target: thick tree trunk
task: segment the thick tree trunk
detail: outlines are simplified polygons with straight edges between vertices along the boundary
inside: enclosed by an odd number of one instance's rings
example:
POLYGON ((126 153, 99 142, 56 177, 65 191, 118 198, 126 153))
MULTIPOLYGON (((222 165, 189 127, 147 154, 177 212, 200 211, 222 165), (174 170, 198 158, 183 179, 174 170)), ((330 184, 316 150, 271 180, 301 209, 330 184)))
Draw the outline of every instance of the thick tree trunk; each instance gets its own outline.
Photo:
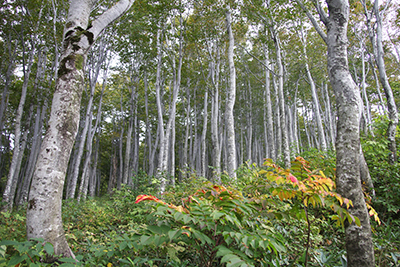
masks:
POLYGON ((53 243, 55 254, 69 257, 74 256, 65 239, 61 213, 63 186, 69 158, 78 128, 81 96, 83 88, 84 68, 88 52, 93 42, 105 27, 121 15, 132 5, 133 1, 121 0, 94 21, 91 28, 88 28, 91 9, 94 1, 71 0, 66 25, 64 40, 64 51, 61 58, 56 85, 47 132, 42 143, 31 186, 28 203, 27 216, 27 238, 44 238, 45 242, 53 243))
MULTIPOLYGON (((330 80, 336 96, 338 122, 337 125, 337 137, 336 142, 337 160, 336 164, 337 168, 336 182, 338 191, 342 196, 352 200, 354 206, 350 208, 350 213, 360 219, 361 224, 360 228, 354 223, 346 225, 345 232, 346 237, 347 263, 350 267, 356 266, 375 267, 374 253, 374 249, 372 241, 370 221, 361 186, 360 175, 360 148, 359 125, 359 106, 361 102, 359 91, 351 76, 348 65, 347 50, 348 39, 347 38, 347 28, 349 16, 349 4, 347 0, 327 0, 329 15, 325 14, 319 5, 317 9, 321 18, 327 29, 327 34, 324 33, 317 23, 314 17, 312 17, 308 11, 307 14, 316 29, 328 46, 328 69, 330 80)), ((304 10, 305 8, 300 1, 298 1, 304 10)))

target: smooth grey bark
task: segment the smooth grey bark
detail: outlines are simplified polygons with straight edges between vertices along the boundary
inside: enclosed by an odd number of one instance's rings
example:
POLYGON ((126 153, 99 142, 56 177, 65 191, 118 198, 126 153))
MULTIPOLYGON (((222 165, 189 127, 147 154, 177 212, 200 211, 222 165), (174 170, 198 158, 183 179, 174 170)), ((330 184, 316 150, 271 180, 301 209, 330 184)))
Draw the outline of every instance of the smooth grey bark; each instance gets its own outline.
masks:
POLYGON ((308 81, 309 81, 314 107, 313 113, 314 111, 316 121, 320 146, 320 149, 324 152, 328 151, 327 150, 327 144, 324 131, 324 127, 322 121, 322 117, 320 111, 320 106, 318 98, 317 91, 314 80, 311 73, 310 68, 308 64, 307 50, 305 37, 304 34, 303 25, 301 24, 300 38, 303 46, 303 52, 305 59, 305 67, 308 81))
POLYGON ((67 243, 64 232, 61 213, 63 187, 69 158, 78 128, 81 96, 83 88, 84 69, 88 51, 103 29, 129 9, 134 1, 121 0, 93 21, 92 27, 88 28, 91 9, 94 1, 86 0, 71 0, 68 13, 63 40, 64 50, 61 57, 56 84, 56 88, 53 98, 50 117, 46 134, 42 143, 30 190, 26 220, 27 228, 27 238, 42 238, 47 242, 53 243, 55 254, 67 257, 75 257, 67 243))
POLYGON ((360 45, 361 55, 362 67, 361 65, 362 71, 361 83, 362 95, 364 99, 365 111, 365 112, 367 120, 367 127, 369 132, 373 135, 372 124, 371 108, 370 105, 366 89, 366 81, 365 62, 364 43, 365 42, 360 40, 360 45))
POLYGON ((35 118, 34 128, 32 140, 32 145, 28 160, 28 164, 27 168, 25 172, 25 178, 24 178, 20 194, 17 202, 19 206, 25 203, 26 203, 28 195, 29 188, 34 169, 33 168, 36 161, 40 146, 41 140, 41 136, 39 132, 40 127, 41 111, 40 107, 38 106, 37 105, 37 110, 35 118))
POLYGON ((398 113, 392 89, 387 76, 386 71, 384 60, 384 54, 382 40, 382 20, 381 15, 379 9, 379 0, 375 0, 374 5, 374 11, 376 19, 376 48, 377 46, 376 62, 379 73, 379 77, 386 96, 388 109, 389 124, 387 132, 388 136, 389 144, 389 149, 391 153, 389 156, 389 162, 394 165, 397 161, 397 155, 396 136, 398 121, 398 113))
POLYGON ((91 131, 93 122, 92 118, 92 108, 89 113, 90 119, 88 122, 88 130, 86 146, 86 156, 83 164, 83 168, 82 173, 79 189, 78 188, 77 201, 80 202, 82 198, 85 201, 87 194, 88 178, 90 174, 89 173, 89 165, 91 156, 92 148, 92 138, 91 134, 92 135, 91 131))
POLYGON ((277 159, 281 157, 282 151, 282 132, 281 123, 280 116, 281 118, 280 111, 280 101, 278 93, 278 86, 276 82, 276 76, 274 76, 272 80, 273 80, 273 85, 275 93, 275 109, 274 114, 275 120, 275 135, 276 145, 275 143, 276 149, 276 154, 275 156, 277 159))
POLYGON ((297 94, 298 92, 299 78, 296 82, 295 91, 295 95, 292 107, 292 113, 293 121, 292 125, 293 131, 292 129, 293 137, 293 144, 295 149, 295 153, 298 154, 300 153, 299 144, 298 126, 297 128, 298 121, 298 117, 297 102, 297 94))
MULTIPOLYGON (((158 115, 160 131, 160 147, 158 169, 157 174, 159 178, 160 182, 160 193, 163 193, 165 191, 166 183, 168 182, 165 176, 168 169, 168 165, 170 161, 171 138, 176 114, 176 105, 180 89, 181 77, 181 72, 183 61, 183 35, 181 30, 179 39, 178 66, 176 66, 176 60, 174 55, 169 55, 172 63, 173 75, 173 87, 172 98, 170 102, 168 111, 169 115, 167 123, 165 127, 165 134, 164 132, 163 119, 162 115, 161 102, 161 98, 159 94, 160 84, 156 85, 156 95, 158 111, 158 115), (157 86, 159 87, 157 90, 157 86)), ((160 29, 157 35, 158 64, 157 71, 157 80, 160 78, 159 73, 161 70, 161 55, 162 55, 160 39, 161 39, 161 34, 160 29)), ((173 185, 175 179, 171 177, 170 181, 173 185)), ((180 24, 183 24, 182 18, 180 18, 180 24)), ((167 175, 171 176, 171 172, 167 175)))
MULTIPOLYGON (((136 96, 135 86, 133 84, 130 89, 129 111, 129 120, 128 129, 126 137, 126 143, 125 152, 124 163, 123 178, 122 183, 124 184, 128 184, 128 179, 130 179, 131 169, 130 159, 131 159, 132 136, 134 124, 134 103, 136 96)), ((131 78, 131 83, 135 80, 131 78)))
POLYGON ((183 148, 182 163, 182 168, 185 174, 188 170, 189 165, 188 164, 188 158, 189 142, 189 138, 190 124, 191 126, 190 120, 191 122, 190 113, 191 109, 190 100, 190 78, 187 78, 186 97, 186 109, 185 128, 185 136, 183 148))
POLYGON ((213 88, 211 96, 211 116, 210 120, 211 142, 212 146, 211 159, 211 163, 213 168, 212 175, 212 180, 216 183, 221 183, 221 148, 219 140, 219 128, 218 124, 220 113, 219 96, 220 74, 221 57, 219 43, 218 39, 214 40, 211 45, 213 47, 208 46, 208 52, 210 59, 210 75, 211 83, 213 88))
POLYGON ((249 106, 249 110, 247 112, 246 117, 247 115, 246 121, 247 119, 247 147, 246 152, 247 150, 247 156, 246 160, 249 160, 249 164, 251 164, 253 161, 252 149, 253 141, 253 131, 252 112, 253 112, 252 107, 253 101, 251 96, 252 92, 250 80, 248 80, 248 98, 247 102, 249 106))
MULTIPOLYGON (((97 164, 97 162, 93 162, 92 157, 92 152, 93 142, 94 136, 98 129, 99 129, 99 125, 101 120, 102 104, 103 95, 106 87, 107 79, 107 70, 104 71, 102 89, 99 101, 96 118, 95 125, 92 127, 93 108, 92 107, 89 116, 89 121, 87 138, 86 145, 86 157, 83 165, 83 169, 82 173, 80 186, 78 192, 77 201, 79 202, 81 199, 86 200, 89 183, 91 177, 96 174, 91 171, 96 168, 91 168, 90 163, 97 164)), ((94 191, 93 186, 91 186, 92 190, 91 195, 92 197, 94 195, 94 191)), ((94 88, 96 83, 92 83, 94 88)), ((95 77, 97 81, 97 77, 95 77)))
MULTIPOLYGON (((347 259, 347 266, 351 267, 356 266, 360 266, 371 267, 375 266, 374 251, 374 247, 372 241, 371 229, 368 211, 366 207, 360 180, 360 148, 359 125, 360 119, 359 114, 361 99, 359 91, 351 76, 348 65, 347 48, 348 43, 347 34, 347 28, 349 16, 349 4, 347 0, 327 0, 329 15, 324 12, 321 7, 317 8, 321 21, 325 24, 327 31, 327 35, 322 31, 315 19, 308 11, 307 14, 317 31, 328 46, 328 70, 330 81, 335 92, 338 118, 336 147, 337 155, 336 164, 337 168, 336 175, 337 190, 344 197, 350 199, 353 203, 353 207, 350 208, 349 212, 360 219, 361 225, 359 228, 355 223, 347 223, 345 228, 347 259)), ((297 0, 304 10, 306 9, 302 2, 297 0)))
POLYGON ((204 95, 203 120, 203 124, 201 136, 201 146, 200 144, 201 150, 201 155, 200 159, 201 163, 201 167, 200 171, 199 176, 205 177, 206 171, 206 137, 207 133, 208 115, 208 92, 206 88, 204 95))
POLYGON ((373 8, 369 14, 367 4, 365 0, 361 1, 364 8, 364 12, 366 19, 366 23, 373 49, 374 59, 375 57, 375 63, 379 73, 379 79, 382 85, 387 101, 387 108, 388 112, 389 124, 387 132, 388 137, 390 154, 389 157, 389 162, 393 165, 397 160, 397 149, 395 137, 397 129, 398 119, 398 114, 396 105, 392 89, 389 83, 386 71, 384 59, 384 54, 382 40, 382 16, 379 10, 379 0, 375 0, 374 3, 373 8), (372 23, 371 22, 373 14, 375 14, 376 21, 375 23, 376 35, 373 28, 371 27, 372 23))
POLYGON ((332 116, 331 106, 329 93, 328 90, 328 85, 327 83, 323 83, 322 86, 322 90, 324 91, 326 102, 325 106, 326 116, 328 124, 329 134, 331 143, 330 144, 331 149, 334 149, 335 147, 336 134, 335 133, 335 121, 334 116, 332 116))
MULTIPOLYGON (((9 60, 7 70, 6 72, 4 85, 3 90, 1 97, 0 108, 0 132, 3 132, 4 123, 4 119, 3 119, 9 99, 9 90, 11 83, 16 62, 15 62, 17 50, 17 40, 13 50, 12 46, 11 35, 7 40, 7 47, 9 60)), ((2 146, 2 138, 0 138, 0 146, 2 146)), ((2 152, 1 154, 0 152, 0 160, 1 158, 2 152)))
MULTIPOLYGON (((98 61, 94 69, 90 70, 94 72, 90 79, 90 88, 89 97, 85 117, 83 129, 81 134, 81 138, 75 160, 76 164, 74 165, 72 175, 69 180, 67 194, 66 199, 75 198, 76 190, 78 179, 80 167, 80 163, 81 163, 88 134, 90 121, 91 120, 92 112, 93 100, 95 87, 103 60, 102 55, 103 50, 101 45, 100 50, 98 57, 98 61)), ((80 196, 77 197, 80 199, 80 196)))
POLYGON ((164 150, 165 144, 164 121, 163 116, 163 110, 161 100, 161 86, 162 80, 161 82, 162 53, 162 42, 161 38, 162 30, 160 27, 157 32, 157 36, 156 40, 157 44, 157 60, 156 83, 155 87, 156 91, 156 102, 158 118, 158 137, 160 141, 160 147, 158 157, 158 164, 156 174, 160 181, 160 193, 165 192, 166 180, 163 174, 164 169, 163 169, 166 164, 163 163, 164 158, 165 148, 164 150))
POLYGON ((235 134, 234 123, 234 118, 233 111, 235 102, 236 94, 236 72, 234 62, 234 37, 232 32, 231 21, 231 13, 229 5, 226 12, 226 23, 229 39, 228 55, 229 69, 229 87, 226 98, 226 102, 225 106, 226 108, 225 112, 226 134, 227 135, 226 139, 227 145, 226 149, 227 163, 227 173, 232 179, 236 179, 236 175, 235 171, 237 167, 236 152, 235 134))
POLYGON ((275 162, 276 158, 276 151, 274 133, 273 115, 272 108, 271 94, 270 83, 270 71, 269 52, 267 46, 264 44, 265 65, 267 66, 265 69, 265 97, 267 117, 266 124, 267 133, 268 149, 268 158, 272 158, 275 162))
MULTIPOLYGON (((124 165, 123 156, 123 143, 125 127, 125 123, 121 118, 119 123, 120 131, 118 151, 119 159, 119 164, 117 180, 117 189, 120 190, 123 182, 123 163, 124 165)), ((123 99, 122 90, 121 92, 120 103, 120 107, 121 117, 123 113, 124 115, 123 103, 123 99)))
POLYGON ((290 159, 290 152, 288 132, 286 120, 285 116, 286 114, 285 110, 286 108, 284 96, 284 92, 283 85, 284 84, 283 77, 284 73, 281 52, 280 41, 273 24, 270 28, 273 39, 275 45, 276 55, 276 59, 278 70, 278 78, 277 95, 279 98, 279 116, 282 141, 283 158, 284 164, 286 169, 290 168, 291 164, 290 159))
MULTIPOLYGON (((21 124, 22 121, 23 111, 26 99, 31 70, 34 62, 34 56, 36 52, 36 36, 32 36, 34 40, 31 40, 31 45, 29 53, 27 62, 25 62, 25 56, 26 50, 24 40, 22 40, 23 54, 23 82, 21 96, 15 117, 15 121, 14 128, 15 126, 14 137, 14 145, 13 154, 11 162, 9 169, 9 173, 7 177, 7 183, 3 195, 2 201, 6 203, 2 210, 12 210, 14 204, 15 190, 16 177, 18 177, 18 172, 16 176, 16 171, 18 163, 18 159, 20 158, 21 124)), ((42 8, 40 12, 41 15, 42 8)))
POLYGON ((210 74, 211 82, 213 86, 213 91, 211 98, 211 111, 210 126, 211 136, 212 150, 211 159, 213 168, 212 179, 214 182, 220 184, 221 180, 220 173, 221 175, 221 149, 219 141, 219 125, 218 125, 220 113, 219 96, 220 74, 220 60, 221 62, 220 53, 219 43, 216 39, 213 43, 213 51, 215 55, 214 57, 210 48, 209 49, 209 53, 211 61, 210 64, 210 74))

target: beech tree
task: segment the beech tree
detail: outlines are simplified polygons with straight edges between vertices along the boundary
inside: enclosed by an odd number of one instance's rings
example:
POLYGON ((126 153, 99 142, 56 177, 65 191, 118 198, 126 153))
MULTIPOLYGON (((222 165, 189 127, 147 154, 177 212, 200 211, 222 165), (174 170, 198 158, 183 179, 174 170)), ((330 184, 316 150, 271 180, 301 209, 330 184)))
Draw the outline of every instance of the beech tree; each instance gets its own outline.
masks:
POLYGON ((84 69, 88 52, 94 42, 105 28, 129 9, 133 3, 133 0, 120 0, 114 5, 90 23, 92 7, 99 1, 81 0, 71 0, 65 26, 63 41, 63 49, 58 70, 58 77, 56 83, 56 90, 53 96, 50 118, 46 134, 42 143, 33 177, 28 201, 27 218, 27 238, 43 238, 54 245, 55 255, 62 255, 68 257, 74 257, 65 238, 61 215, 62 192, 69 158, 78 128, 80 105, 83 87, 84 69))
POLYGON ((317 1, 316 8, 321 20, 326 27, 327 33, 324 32, 316 20, 300 0, 297 0, 328 47, 328 67, 329 77, 336 96, 336 101, 338 121, 337 120, 336 159, 336 179, 337 189, 340 194, 353 202, 353 207, 350 208, 350 213, 360 219, 361 225, 357 226, 354 222, 346 226, 345 230, 346 240, 347 262, 348 266, 375 266, 374 251, 369 216, 361 186, 360 171, 360 138, 359 134, 360 110, 361 98, 359 90, 354 81, 349 71, 347 51, 347 28, 349 16, 349 4, 347 0, 327 0, 329 14, 326 14, 317 1))

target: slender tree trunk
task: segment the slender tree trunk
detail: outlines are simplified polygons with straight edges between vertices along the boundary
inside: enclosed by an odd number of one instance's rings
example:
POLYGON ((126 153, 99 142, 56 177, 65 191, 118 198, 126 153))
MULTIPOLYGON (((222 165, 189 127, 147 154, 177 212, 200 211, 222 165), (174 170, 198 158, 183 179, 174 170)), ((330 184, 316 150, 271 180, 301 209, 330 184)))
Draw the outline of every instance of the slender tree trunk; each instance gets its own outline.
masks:
POLYGON ((207 122, 208 112, 208 92, 206 88, 204 95, 204 101, 203 120, 203 125, 201 137, 201 170, 199 174, 199 176, 201 176, 205 177, 206 171, 206 140, 207 128, 208 120, 207 122))
POLYGON ((317 125, 320 148, 323 152, 327 151, 326 137, 325 139, 324 129, 321 117, 320 108, 317 92, 317 90, 307 61, 308 61, 307 53, 306 48, 306 41, 304 36, 303 27, 301 24, 301 38, 303 46, 303 51, 305 58, 305 65, 307 77, 310 84, 311 89, 311 93, 314 105, 314 109, 313 111, 315 115, 316 123, 317 125))
POLYGON ((280 41, 276 33, 275 29, 272 29, 271 33, 272 32, 276 50, 277 61, 278 71, 278 80, 279 78, 278 87, 279 105, 281 129, 282 139, 283 157, 285 168, 290 168, 291 165, 290 160, 290 151, 288 133, 286 121, 285 116, 286 112, 285 111, 285 104, 283 84, 284 83, 283 78, 284 73, 281 55, 280 41))
POLYGON ((267 47, 264 43, 265 65, 266 65, 265 72, 265 91, 267 114, 267 119, 266 124, 267 130, 268 150, 269 152, 268 157, 273 159, 275 162, 276 158, 276 149, 275 144, 276 144, 274 136, 273 114, 272 109, 271 93, 270 86, 270 71, 268 68, 270 67, 269 58, 269 52, 267 47))
POLYGON ((398 121, 398 116, 397 109, 392 89, 389 83, 386 71, 384 60, 384 54, 382 42, 382 20, 379 9, 379 0, 375 0, 374 6, 374 10, 376 19, 376 30, 377 34, 376 39, 376 44, 377 50, 376 61, 379 72, 379 77, 386 96, 389 114, 389 124, 387 132, 388 136, 389 144, 389 150, 392 152, 389 156, 389 162, 394 165, 397 161, 397 155, 396 136, 398 121))
POLYGON ((235 136, 234 121, 233 111, 235 102, 236 94, 236 74, 234 62, 234 37, 232 32, 231 17, 230 8, 229 6, 226 12, 226 23, 228 32, 229 40, 228 57, 230 74, 229 79, 229 89, 226 98, 226 109, 225 114, 226 118, 227 144, 227 170, 228 174, 232 179, 236 179, 236 175, 235 171, 237 167, 236 152, 235 136))
MULTIPOLYGON (((14 184, 18 181, 14 179, 18 176, 18 172, 16 176, 16 168, 17 168, 20 151, 21 127, 22 116, 27 94, 28 85, 32 66, 34 61, 34 55, 36 51, 35 44, 35 40, 31 40, 31 45, 27 63, 24 59, 23 67, 24 79, 22 87, 21 98, 17 110, 15 118, 15 124, 14 145, 13 154, 8 176, 6 187, 4 191, 2 201, 7 203, 3 209, 6 210, 12 210, 14 202, 15 192, 15 188, 14 184)), ((25 56, 25 50, 24 39, 23 42, 23 56, 25 56)), ((39 51, 39 55, 41 54, 39 51)))

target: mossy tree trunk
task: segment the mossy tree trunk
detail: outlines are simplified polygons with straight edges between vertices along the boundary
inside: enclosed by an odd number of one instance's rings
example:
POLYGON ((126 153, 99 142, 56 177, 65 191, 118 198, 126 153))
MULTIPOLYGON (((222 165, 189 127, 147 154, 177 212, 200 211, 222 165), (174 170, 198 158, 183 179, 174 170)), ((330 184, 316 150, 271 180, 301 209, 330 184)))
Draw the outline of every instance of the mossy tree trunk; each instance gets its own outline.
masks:
POLYGON ((81 99, 83 88, 84 68, 88 52, 91 46, 103 29, 129 9, 134 0, 121 0, 101 15, 89 25, 90 12, 96 1, 84 0, 71 0, 65 28, 63 43, 63 51, 58 71, 58 77, 56 83, 56 88, 53 98, 50 117, 46 134, 42 143, 32 182, 28 201, 27 218, 27 238, 43 238, 54 245, 55 255, 62 255, 68 257, 74 256, 67 243, 64 233, 61 212, 63 187, 70 154, 73 146, 78 128, 81 99))

